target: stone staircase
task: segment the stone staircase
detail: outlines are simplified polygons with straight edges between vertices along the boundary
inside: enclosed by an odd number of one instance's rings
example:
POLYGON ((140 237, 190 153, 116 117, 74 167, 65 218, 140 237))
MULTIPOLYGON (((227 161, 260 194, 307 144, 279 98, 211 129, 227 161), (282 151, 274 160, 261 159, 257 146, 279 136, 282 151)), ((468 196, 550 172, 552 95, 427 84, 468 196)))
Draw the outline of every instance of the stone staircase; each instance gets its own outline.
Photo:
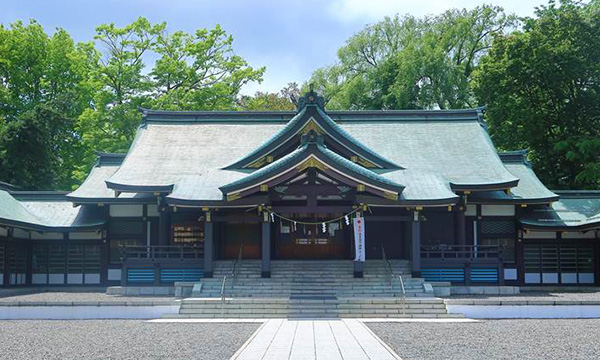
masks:
POLYGON ((433 298, 407 298, 405 302, 397 298, 355 298, 321 299, 267 298, 228 298, 223 303, 220 299, 212 298, 190 298, 183 300, 178 315, 167 315, 168 318, 298 318, 434 318, 461 318, 465 316, 454 314, 448 314, 443 299, 433 298))
POLYGON ((424 290, 424 279, 410 277, 410 262, 402 260, 393 260, 392 264, 395 274, 401 274, 405 282, 406 298, 401 297, 398 283, 392 292, 386 268, 381 260, 373 260, 365 262, 363 278, 353 278, 353 262, 345 260, 309 261, 272 261, 271 278, 260 278, 260 260, 243 260, 240 266, 235 284, 227 282, 224 301, 220 300, 223 276, 230 274, 233 263, 229 261, 219 261, 215 263, 214 278, 202 279, 202 290, 199 297, 183 299, 178 315, 168 317, 187 318, 326 318, 353 317, 384 318, 427 318, 458 317, 447 313, 443 300, 434 298, 433 294, 424 290))
MULTIPOLYGON (((260 260, 243 260, 240 266, 235 284, 230 281, 226 283, 226 296, 235 298, 244 297, 281 297, 300 296, 372 297, 389 297, 400 296, 400 285, 396 280, 394 292, 392 291, 386 269, 380 260, 365 261, 364 278, 353 278, 353 262, 349 260, 303 261, 273 261, 271 268, 271 278, 260 278, 260 260)), ((403 278, 407 297, 432 297, 432 293, 425 292, 423 279, 410 277, 410 262, 403 260, 393 260, 392 264, 395 274, 400 274, 403 278)), ((219 261, 215 263, 213 278, 202 279, 202 297, 220 297, 223 277, 230 274, 233 262, 229 261, 219 261)))

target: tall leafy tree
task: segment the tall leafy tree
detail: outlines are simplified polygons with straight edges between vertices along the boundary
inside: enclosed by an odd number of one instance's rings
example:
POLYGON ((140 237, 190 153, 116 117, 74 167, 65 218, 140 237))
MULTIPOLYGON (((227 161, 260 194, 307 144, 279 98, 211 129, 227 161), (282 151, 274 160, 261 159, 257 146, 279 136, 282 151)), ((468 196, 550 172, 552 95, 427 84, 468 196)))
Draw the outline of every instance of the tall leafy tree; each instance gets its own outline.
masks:
POLYGON ((529 148, 532 161, 538 174, 545 183, 554 188, 597 188, 600 183, 600 10, 599 1, 592 1, 588 5, 566 0, 557 5, 554 1, 537 9, 535 18, 525 18, 523 29, 506 36, 498 36, 488 55, 483 58, 475 74, 474 89, 482 104, 488 104, 487 117, 494 142, 504 149, 529 148))
POLYGON ((471 74, 479 59, 489 48, 494 35, 503 33, 515 24, 515 17, 504 13, 503 8, 484 5, 471 10, 450 10, 438 16, 418 18, 410 16, 387 18, 376 24, 370 25, 349 39, 338 52, 338 63, 314 72, 311 81, 325 94, 329 108, 378 109, 459 108, 475 104, 470 85, 471 74))
POLYGON ((96 64, 97 69, 90 81, 96 89, 93 104, 79 116, 77 128, 82 137, 87 159, 73 175, 81 181, 86 175, 93 160, 95 151, 124 152, 129 148, 141 119, 139 107, 173 110, 212 110, 235 109, 235 101, 242 86, 251 81, 261 81, 265 68, 254 69, 232 50, 233 38, 217 25, 213 30, 199 29, 193 34, 178 31, 171 34, 167 32, 165 23, 153 24, 141 16, 134 22, 120 29, 113 23, 97 26, 95 38, 103 55, 96 64), (145 55, 151 53, 158 58, 151 69, 146 70, 145 55))
POLYGON ((91 44, 75 44, 67 32, 58 28, 53 35, 49 36, 38 22, 32 21, 28 25, 18 21, 8 27, 0 26, 0 180, 12 182, 25 188, 70 188, 74 183, 70 173, 81 160, 79 137, 74 128, 74 120, 90 102, 92 91, 86 84, 91 70, 90 61, 95 53, 91 44))
POLYGON ((188 34, 180 31, 170 34, 163 30, 158 35, 153 50, 160 55, 150 75, 153 81, 153 88, 154 96, 150 102, 151 106, 166 109, 193 110, 210 109, 232 109, 242 86, 251 81, 261 81, 265 68, 254 69, 241 57, 235 54, 232 47, 233 37, 225 32, 218 24, 213 30, 199 29, 193 34, 188 34))
MULTIPOLYGON (((140 121, 138 107, 148 100, 152 87, 152 83, 150 79, 143 71, 145 67, 144 55, 151 51, 160 32, 164 30, 165 24, 152 25, 144 18, 139 18, 134 22, 122 28, 117 27, 114 23, 101 25, 96 28, 96 41, 100 46, 102 55, 98 57, 94 67, 95 71, 89 79, 89 83, 94 87, 95 91, 92 105, 85 110, 78 119, 77 129, 81 133, 88 160, 92 159, 95 151, 121 152, 126 151, 134 136, 140 121)), ((75 175, 81 179, 85 174, 91 161, 87 161, 75 175)))

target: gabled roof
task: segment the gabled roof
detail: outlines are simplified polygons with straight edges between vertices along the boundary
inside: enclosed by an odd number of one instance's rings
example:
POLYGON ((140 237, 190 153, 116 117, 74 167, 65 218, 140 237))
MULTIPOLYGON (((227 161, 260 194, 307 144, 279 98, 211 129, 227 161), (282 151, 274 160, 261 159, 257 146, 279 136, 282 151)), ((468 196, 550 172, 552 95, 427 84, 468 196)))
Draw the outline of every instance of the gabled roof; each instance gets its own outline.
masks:
POLYGON ((491 191, 475 193, 469 197, 469 201, 473 203, 484 204, 494 204, 498 203, 513 204, 548 204, 558 200, 559 196, 555 193, 547 189, 545 185, 539 180, 527 158, 528 150, 513 151, 498 153, 504 165, 509 172, 519 179, 518 186, 511 188, 509 192, 501 191, 491 191))
POLYGON ((387 197, 397 200, 404 187, 353 162, 341 156, 330 150, 324 145, 322 136, 318 135, 313 131, 302 137, 302 144, 299 148, 280 159, 238 180, 220 187, 221 191, 229 198, 251 188, 258 186, 292 171, 299 172, 308 167, 315 167, 325 171, 332 170, 343 177, 357 184, 363 184, 370 188, 381 192, 387 197))
POLYGON ((93 229, 101 227, 106 221, 106 217, 95 205, 85 206, 74 206, 71 202, 67 200, 64 193, 42 192, 19 192, 11 194, 0 189, 0 224, 15 226, 38 231, 55 231, 79 229, 93 229))
POLYGON ((519 221, 523 227, 527 229, 550 230, 555 230, 559 231, 572 230, 582 231, 600 228, 600 191, 555 191, 560 196, 560 200, 556 202, 550 207, 546 206, 529 209, 519 216, 519 221))
POLYGON ((322 107, 322 100, 315 92, 309 92, 303 98, 303 104, 300 108, 300 110, 280 131, 275 134, 266 142, 234 163, 226 167, 226 169, 258 168, 270 162, 268 157, 275 152, 278 148, 282 147, 287 143, 296 143, 301 135, 309 131, 315 131, 326 136, 355 155, 356 161, 368 167, 384 169, 401 169, 402 167, 389 161, 362 144, 345 131, 339 126, 327 115, 322 107))
MULTIPOLYGON (((294 112, 175 112, 144 110, 144 120, 122 165, 106 180, 107 188, 121 192, 144 193, 162 192, 169 203, 204 204, 217 204, 224 201, 220 188, 243 178, 257 170, 253 168, 231 169, 233 165, 253 154, 261 154, 257 149, 270 149, 274 143, 280 143, 279 134, 289 134, 292 123, 297 124, 313 117, 317 126, 306 130, 323 129, 316 122, 318 116, 323 124, 335 125, 336 133, 346 141, 351 138, 353 144, 360 144, 364 157, 370 151, 379 158, 396 165, 396 169, 372 167, 368 169, 374 173, 406 187, 401 197, 405 196, 416 204, 420 201, 443 202, 456 201, 452 191, 484 191, 503 190, 516 186, 519 181, 502 163, 482 122, 480 109, 453 110, 367 111, 326 111, 317 105, 310 105, 298 114, 294 112)), ((325 144, 330 151, 349 157, 338 148, 339 142, 326 137, 325 144)))

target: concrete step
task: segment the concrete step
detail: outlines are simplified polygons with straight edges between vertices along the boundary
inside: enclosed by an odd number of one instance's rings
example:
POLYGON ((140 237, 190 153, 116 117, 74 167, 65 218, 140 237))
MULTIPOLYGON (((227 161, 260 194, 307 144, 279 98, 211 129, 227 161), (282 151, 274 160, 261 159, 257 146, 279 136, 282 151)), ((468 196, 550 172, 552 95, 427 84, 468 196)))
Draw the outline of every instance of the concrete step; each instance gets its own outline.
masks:
POLYGON ((371 318, 454 318, 463 316, 454 314, 447 314, 446 308, 442 299, 432 298, 408 298, 404 300, 396 298, 374 298, 370 299, 350 298, 337 298, 325 295, 320 298, 304 297, 300 296, 291 298, 260 298, 256 299, 240 298, 226 299, 223 303, 220 299, 198 298, 183 299, 179 314, 167 317, 172 318, 286 318, 329 318, 348 317, 371 318))

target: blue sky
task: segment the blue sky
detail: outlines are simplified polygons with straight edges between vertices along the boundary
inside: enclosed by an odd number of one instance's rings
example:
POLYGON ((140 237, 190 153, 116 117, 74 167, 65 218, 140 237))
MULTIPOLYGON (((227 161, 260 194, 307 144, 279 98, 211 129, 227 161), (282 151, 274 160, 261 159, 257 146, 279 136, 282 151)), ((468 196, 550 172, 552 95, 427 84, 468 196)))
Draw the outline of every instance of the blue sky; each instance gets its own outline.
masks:
MULTIPOLYGON (((92 39, 95 27, 102 23, 115 22, 120 27, 143 15, 154 23, 166 21, 170 31, 181 30, 190 32, 199 28, 213 27, 217 23, 234 36, 234 50, 254 66, 267 66, 267 71, 261 84, 247 84, 242 93, 251 94, 257 91, 277 91, 290 82, 295 81, 300 84, 308 79, 314 69, 333 63, 336 58, 336 52, 346 39, 361 29, 367 24, 376 22, 386 16, 408 13, 418 16, 440 13, 447 9, 457 7, 474 7, 484 2, 469 0, 301 0, 266 0, 262 1, 246 0, 106 0, 102 1, 72 0, 2 0, 0 7, 0 23, 6 24, 19 20, 37 19, 49 33, 56 27, 66 28, 77 41, 88 41, 92 39)), ((521 16, 533 15, 534 8, 546 0, 490 0, 486 2, 502 6, 508 11, 521 16)))

